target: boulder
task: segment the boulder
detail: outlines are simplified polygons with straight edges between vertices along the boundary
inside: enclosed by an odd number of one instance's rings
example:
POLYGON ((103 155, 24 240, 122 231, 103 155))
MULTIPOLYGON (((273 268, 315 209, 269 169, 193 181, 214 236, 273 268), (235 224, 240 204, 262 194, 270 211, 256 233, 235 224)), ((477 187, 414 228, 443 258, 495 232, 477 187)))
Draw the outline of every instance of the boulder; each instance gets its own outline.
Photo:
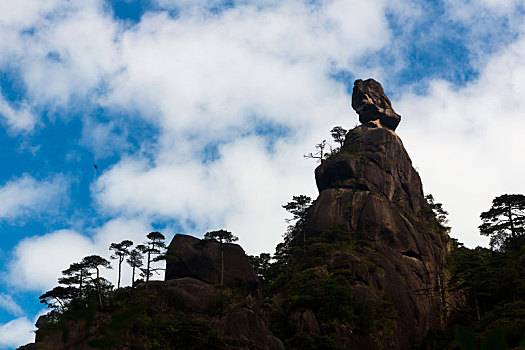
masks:
POLYGON ((352 102, 352 106, 359 115, 360 123, 372 125, 377 123, 392 130, 396 129, 402 117, 394 111, 390 101, 384 92, 381 84, 373 79, 361 80, 360 79, 355 81, 353 91, 352 102))
POLYGON ((260 293, 259 282, 251 264, 243 249, 239 245, 230 243, 221 244, 215 241, 201 240, 190 235, 176 234, 168 248, 168 258, 166 266, 165 280, 175 279, 188 277, 196 279, 206 283, 218 285, 221 279, 221 249, 223 250, 224 264, 224 285, 230 287, 244 288, 247 292, 255 297, 260 298, 260 293))
POLYGON ((228 345, 227 349, 266 350, 284 350, 284 346, 282 342, 271 334, 263 318, 252 310, 245 308, 241 308, 232 312, 218 322, 214 327, 218 329, 228 345))
POLYGON ((289 315, 288 321, 290 328, 297 332, 301 332, 318 333, 320 330, 319 325, 317 319, 315 315, 311 309, 298 309, 294 311, 289 315))
POLYGON ((193 278, 188 277, 165 281, 152 281, 147 284, 149 289, 158 291, 159 296, 165 300, 167 305, 181 311, 193 313, 204 313, 208 312, 215 296, 217 292, 216 288, 212 285, 203 282, 193 278))

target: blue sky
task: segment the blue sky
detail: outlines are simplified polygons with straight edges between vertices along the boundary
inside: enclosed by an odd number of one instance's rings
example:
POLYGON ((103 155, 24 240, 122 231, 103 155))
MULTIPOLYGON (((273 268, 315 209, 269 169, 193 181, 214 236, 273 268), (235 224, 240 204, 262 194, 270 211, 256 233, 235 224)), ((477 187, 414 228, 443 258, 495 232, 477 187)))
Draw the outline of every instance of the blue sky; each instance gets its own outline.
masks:
MULTIPOLYGON (((338 124, 349 129, 359 123, 349 104, 354 79, 373 77, 381 82, 403 120, 397 130, 422 178, 425 192, 430 193, 449 210, 453 236, 469 246, 486 245, 487 239, 478 235, 479 213, 489 208, 492 198, 503 193, 523 193, 525 111, 525 26, 523 1, 511 0, 452 1, 262 0, 222 1, 184 0, 115 1, 91 0, 75 3, 63 0, 0 1, 0 201, 0 349, 11 349, 33 340, 33 322, 44 310, 37 297, 55 285, 61 271, 88 254, 108 255, 108 244, 128 238, 139 244, 152 229, 161 231, 170 239, 177 231, 201 236, 210 229, 224 228, 234 232, 248 253, 272 252, 286 227, 286 213, 280 206, 299 193, 317 197, 313 174, 316 163, 302 158, 338 124)), ((116 271, 108 271, 106 277, 116 281, 116 271)), ((129 271, 124 271, 124 280, 129 280, 129 271)))

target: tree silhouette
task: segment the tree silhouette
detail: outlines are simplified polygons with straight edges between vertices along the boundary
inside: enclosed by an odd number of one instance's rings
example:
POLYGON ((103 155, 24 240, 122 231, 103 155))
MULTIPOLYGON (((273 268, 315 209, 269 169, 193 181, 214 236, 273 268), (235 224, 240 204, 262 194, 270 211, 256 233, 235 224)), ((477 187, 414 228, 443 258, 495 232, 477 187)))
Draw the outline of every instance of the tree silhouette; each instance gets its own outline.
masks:
POLYGON ((425 199, 429 205, 432 212, 428 213, 432 215, 427 216, 427 219, 435 218, 439 227, 446 232, 449 233, 452 227, 447 226, 448 222, 448 213, 443 207, 442 203, 436 203, 434 198, 432 194, 425 195, 425 199))
POLYGON ((269 279, 271 265, 271 255, 268 253, 262 253, 257 256, 248 256, 251 264, 257 276, 262 283, 263 286, 267 286, 269 279))
POLYGON ((166 246, 164 242, 165 236, 159 232, 155 231, 151 232, 147 235, 148 241, 142 245, 136 246, 139 251, 147 256, 147 260, 146 268, 142 270, 142 274, 143 273, 147 282, 149 282, 149 279, 153 272, 157 272, 158 268, 152 268, 151 263, 155 261, 161 260, 164 253, 166 246), (157 256, 161 256, 157 259, 155 257, 157 256))
POLYGON ((224 254, 223 243, 231 243, 237 241, 238 237, 234 236, 231 232, 221 229, 222 230, 208 232, 204 235, 204 239, 207 240, 217 241, 220 243, 221 265, 221 271, 220 286, 224 286, 224 254))
POLYGON ((102 257, 97 255, 91 255, 83 258, 81 264, 85 265, 89 269, 94 269, 96 272, 96 277, 94 281, 96 287, 99 300, 100 307, 102 307, 102 293, 101 284, 102 286, 100 275, 100 268, 103 267, 107 269, 112 269, 111 265, 109 261, 102 257))
POLYGON ((135 274, 136 268, 141 268, 143 265, 143 255, 141 251, 136 248, 136 249, 131 250, 126 261, 132 268, 132 284, 130 285, 134 286, 135 282, 135 274))
POLYGON ((307 213, 312 203, 312 199, 305 195, 299 195, 297 196, 293 196, 291 201, 284 205, 282 207, 294 216, 290 219, 285 219, 287 223, 295 222, 294 224, 289 226, 287 234, 285 236, 285 243, 286 241, 290 242, 299 235, 302 235, 304 244, 306 240, 305 224, 307 213))
POLYGON ((129 240, 123 240, 122 242, 118 243, 111 243, 109 249, 114 251, 114 254, 110 256, 113 259, 117 259, 118 261, 118 280, 117 289, 120 288, 121 276, 121 272, 122 262, 124 261, 125 257, 129 255, 130 253, 129 249, 133 244, 133 242, 129 240))
POLYGON ((45 304, 50 308, 58 312, 62 312, 65 311, 67 304, 76 296, 77 289, 71 286, 63 287, 65 286, 56 286, 51 290, 43 294, 39 298, 41 303, 45 304))
POLYGON ((491 248, 496 249, 503 250, 507 249, 509 245, 519 237, 525 234, 525 196, 520 194, 505 194, 495 198, 492 202, 492 206, 487 212, 483 212, 480 216, 483 222, 479 227, 481 235, 490 236, 490 244, 491 248))
POLYGON ((87 281, 91 276, 88 266, 82 262, 80 263, 72 263, 69 268, 62 271, 62 275, 66 276, 58 279, 59 284, 62 284, 67 286, 76 288, 78 291, 77 297, 82 300, 83 296, 83 289, 87 281), (75 286, 78 285, 78 287, 75 286))
POLYGON ((340 126, 335 126, 330 132, 335 142, 339 144, 341 148, 344 145, 345 137, 348 131, 340 126))

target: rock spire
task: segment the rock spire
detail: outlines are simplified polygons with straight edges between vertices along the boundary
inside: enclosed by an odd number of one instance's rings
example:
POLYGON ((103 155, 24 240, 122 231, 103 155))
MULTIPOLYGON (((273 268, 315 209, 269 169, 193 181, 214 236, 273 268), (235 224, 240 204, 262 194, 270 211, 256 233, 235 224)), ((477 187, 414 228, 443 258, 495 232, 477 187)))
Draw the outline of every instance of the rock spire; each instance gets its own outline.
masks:
POLYGON ((395 112, 388 97, 386 95, 380 83, 371 78, 364 81, 360 79, 356 80, 354 84, 352 99, 352 107, 359 115, 359 119, 362 124, 377 125, 377 121, 382 126, 395 131, 401 119, 401 116, 395 112))
MULTIPOLYGON (((394 132, 401 118, 392 108, 391 103, 379 83, 372 79, 355 81, 351 106, 358 112, 361 125, 348 132, 341 150, 322 163, 314 172, 320 194, 309 211, 305 226, 305 234, 312 239, 320 239, 335 230, 355 244, 366 248, 344 249, 328 254, 325 258, 327 268, 332 274, 343 269, 350 270, 356 281, 353 291, 356 298, 370 302, 381 301, 392 304, 397 314, 394 327, 389 336, 382 340, 383 348, 400 350, 412 348, 430 328, 444 328, 445 317, 443 261, 448 249, 448 235, 436 222, 432 211, 425 199, 420 178, 413 166, 400 138, 394 132)), ((347 345, 364 341, 355 334, 349 334, 337 342, 346 348, 377 349, 377 341, 353 346, 347 345)))

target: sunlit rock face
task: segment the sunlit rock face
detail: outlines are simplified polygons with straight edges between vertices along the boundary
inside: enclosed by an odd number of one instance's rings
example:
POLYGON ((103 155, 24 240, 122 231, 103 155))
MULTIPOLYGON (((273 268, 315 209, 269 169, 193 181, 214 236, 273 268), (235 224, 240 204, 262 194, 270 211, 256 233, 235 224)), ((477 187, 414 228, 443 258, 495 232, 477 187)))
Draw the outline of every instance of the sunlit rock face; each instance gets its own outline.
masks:
POLYGON ((373 79, 361 80, 360 79, 355 81, 353 91, 352 102, 352 106, 357 113, 358 113, 360 122, 364 124, 372 122, 373 124, 395 130, 400 122, 401 116, 395 112, 388 97, 385 94, 381 85, 373 79))
MULTIPOLYGON (((325 232, 336 229, 368 247, 356 255, 338 251, 329 259, 328 268, 333 269, 344 267, 350 269, 358 281, 354 293, 357 297, 369 300, 385 300, 393 303, 397 316, 394 335, 386 346, 393 349, 408 349, 420 340, 424 333, 431 328, 443 328, 445 315, 442 291, 444 258, 447 250, 448 235, 437 229, 424 195, 420 178, 413 166, 400 138, 393 132, 401 117, 395 113, 380 84, 370 79, 365 81, 356 80, 352 102, 363 124, 348 132, 342 150, 324 161, 315 171, 316 182, 320 193, 309 213, 307 221, 307 237, 321 236, 325 232), (374 271, 369 270, 374 265, 374 271)), ((352 334, 348 334, 341 344, 351 343, 352 334)))

